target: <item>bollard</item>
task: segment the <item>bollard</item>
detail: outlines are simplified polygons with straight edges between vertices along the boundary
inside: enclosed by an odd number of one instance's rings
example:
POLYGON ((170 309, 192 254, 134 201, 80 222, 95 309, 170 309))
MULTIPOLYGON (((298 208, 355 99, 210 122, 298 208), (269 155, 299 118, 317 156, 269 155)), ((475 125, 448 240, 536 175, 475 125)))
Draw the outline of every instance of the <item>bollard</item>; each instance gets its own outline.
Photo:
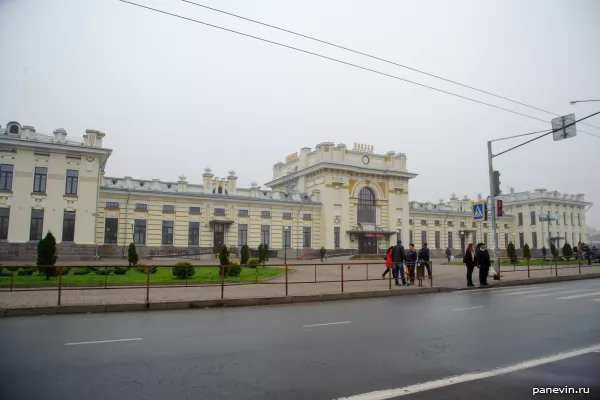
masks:
POLYGON ((433 263, 434 262, 430 261, 430 269, 431 273, 430 282, 430 287, 433 287, 433 263))
POLYGON ((148 265, 146 265, 146 304, 147 308, 149 308, 150 302, 149 296, 150 270, 150 266, 148 265))
POLYGON ((343 294, 344 290, 344 277, 343 264, 340 265, 341 277, 341 291, 343 294))
POLYGON ((527 266, 528 278, 530 278, 530 258, 527 258, 527 266))
POLYGON ((62 305, 61 304, 61 300, 62 278, 62 268, 60 265, 58 268, 58 306, 62 305))
POLYGON ((366 263, 366 281, 370 280, 369 279, 369 263, 366 263))
MULTIPOLYGON (((221 280, 221 299, 224 299, 224 267, 222 266, 220 266, 221 280)), ((257 267, 258 269, 258 266, 257 267)))
POLYGON ((288 266, 289 265, 285 264, 285 295, 288 296, 288 266))

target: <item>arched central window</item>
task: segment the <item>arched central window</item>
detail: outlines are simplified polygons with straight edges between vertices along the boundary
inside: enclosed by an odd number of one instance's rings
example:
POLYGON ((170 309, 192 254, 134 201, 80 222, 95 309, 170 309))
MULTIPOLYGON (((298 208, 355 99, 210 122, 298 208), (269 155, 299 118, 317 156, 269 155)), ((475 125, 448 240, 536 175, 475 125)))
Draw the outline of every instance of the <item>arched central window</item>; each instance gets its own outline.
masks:
POLYGON ((375 195, 371 189, 367 187, 365 187, 360 190, 358 198, 357 222, 362 224, 363 223, 376 223, 376 210, 375 195))

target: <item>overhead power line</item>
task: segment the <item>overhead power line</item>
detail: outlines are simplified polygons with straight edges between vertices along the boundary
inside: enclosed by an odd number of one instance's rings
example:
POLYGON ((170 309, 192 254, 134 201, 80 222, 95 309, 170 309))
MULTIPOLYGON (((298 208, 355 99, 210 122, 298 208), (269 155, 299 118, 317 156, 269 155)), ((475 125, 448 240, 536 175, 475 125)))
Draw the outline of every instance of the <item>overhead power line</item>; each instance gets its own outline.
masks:
MULTIPOLYGON (((403 68, 438 79, 479 92, 504 100, 555 116, 560 116, 562 115, 549 111, 490 92, 481 89, 430 73, 405 65, 376 56, 340 45, 304 34, 252 19, 222 10, 211 7, 188 0, 180 0, 190 4, 234 17, 288 33, 331 46, 338 48, 357 54, 374 59, 403 68)), ((589 124, 583 123, 581 124, 600 129, 600 127, 589 124)))
MULTIPOLYGON (((430 86, 403 78, 376 70, 313 52, 270 40, 248 34, 219 26, 187 17, 125 0, 118 0, 124 3, 185 20, 203 25, 254 39, 311 55, 370 72, 412 84, 435 91, 483 105, 535 120, 546 123, 548 123, 548 121, 529 115, 492 104, 430 86)), ((587 132, 579 131, 590 135, 600 137, 599 135, 595 135, 587 132)))

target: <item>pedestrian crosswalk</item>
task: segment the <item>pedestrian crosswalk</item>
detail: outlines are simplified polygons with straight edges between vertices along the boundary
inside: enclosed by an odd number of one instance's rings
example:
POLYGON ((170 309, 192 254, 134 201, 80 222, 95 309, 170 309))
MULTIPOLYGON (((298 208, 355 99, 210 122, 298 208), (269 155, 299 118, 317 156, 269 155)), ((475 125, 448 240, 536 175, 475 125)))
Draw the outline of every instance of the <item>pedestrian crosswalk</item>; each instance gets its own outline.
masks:
POLYGON ((487 296, 500 299, 501 298, 509 299, 513 298, 526 299, 536 299, 540 298, 547 299, 569 301, 589 301, 600 302, 600 282, 592 281, 587 282, 568 282, 564 284, 537 285, 513 287, 485 288, 470 290, 457 291, 456 294, 462 294, 470 296, 487 296))

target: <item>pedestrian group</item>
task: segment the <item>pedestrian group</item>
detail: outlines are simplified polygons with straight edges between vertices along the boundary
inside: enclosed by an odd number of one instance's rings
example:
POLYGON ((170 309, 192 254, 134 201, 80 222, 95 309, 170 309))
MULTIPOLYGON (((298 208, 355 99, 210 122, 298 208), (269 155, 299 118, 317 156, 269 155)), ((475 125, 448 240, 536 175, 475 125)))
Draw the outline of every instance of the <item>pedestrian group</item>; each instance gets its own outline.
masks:
POLYGON ((382 275, 384 279, 391 269, 394 281, 396 286, 405 286, 414 285, 415 273, 415 268, 418 268, 417 276, 424 276, 424 270, 427 269, 429 279, 432 277, 430 262, 430 252, 426 242, 422 248, 417 252, 413 243, 409 244, 409 249, 407 252, 399 239, 396 246, 393 246, 388 249, 384 258, 386 262, 386 269, 382 275), (406 277, 404 267, 405 263, 407 268, 407 275, 406 277), (407 283, 407 277, 409 281, 407 283))

